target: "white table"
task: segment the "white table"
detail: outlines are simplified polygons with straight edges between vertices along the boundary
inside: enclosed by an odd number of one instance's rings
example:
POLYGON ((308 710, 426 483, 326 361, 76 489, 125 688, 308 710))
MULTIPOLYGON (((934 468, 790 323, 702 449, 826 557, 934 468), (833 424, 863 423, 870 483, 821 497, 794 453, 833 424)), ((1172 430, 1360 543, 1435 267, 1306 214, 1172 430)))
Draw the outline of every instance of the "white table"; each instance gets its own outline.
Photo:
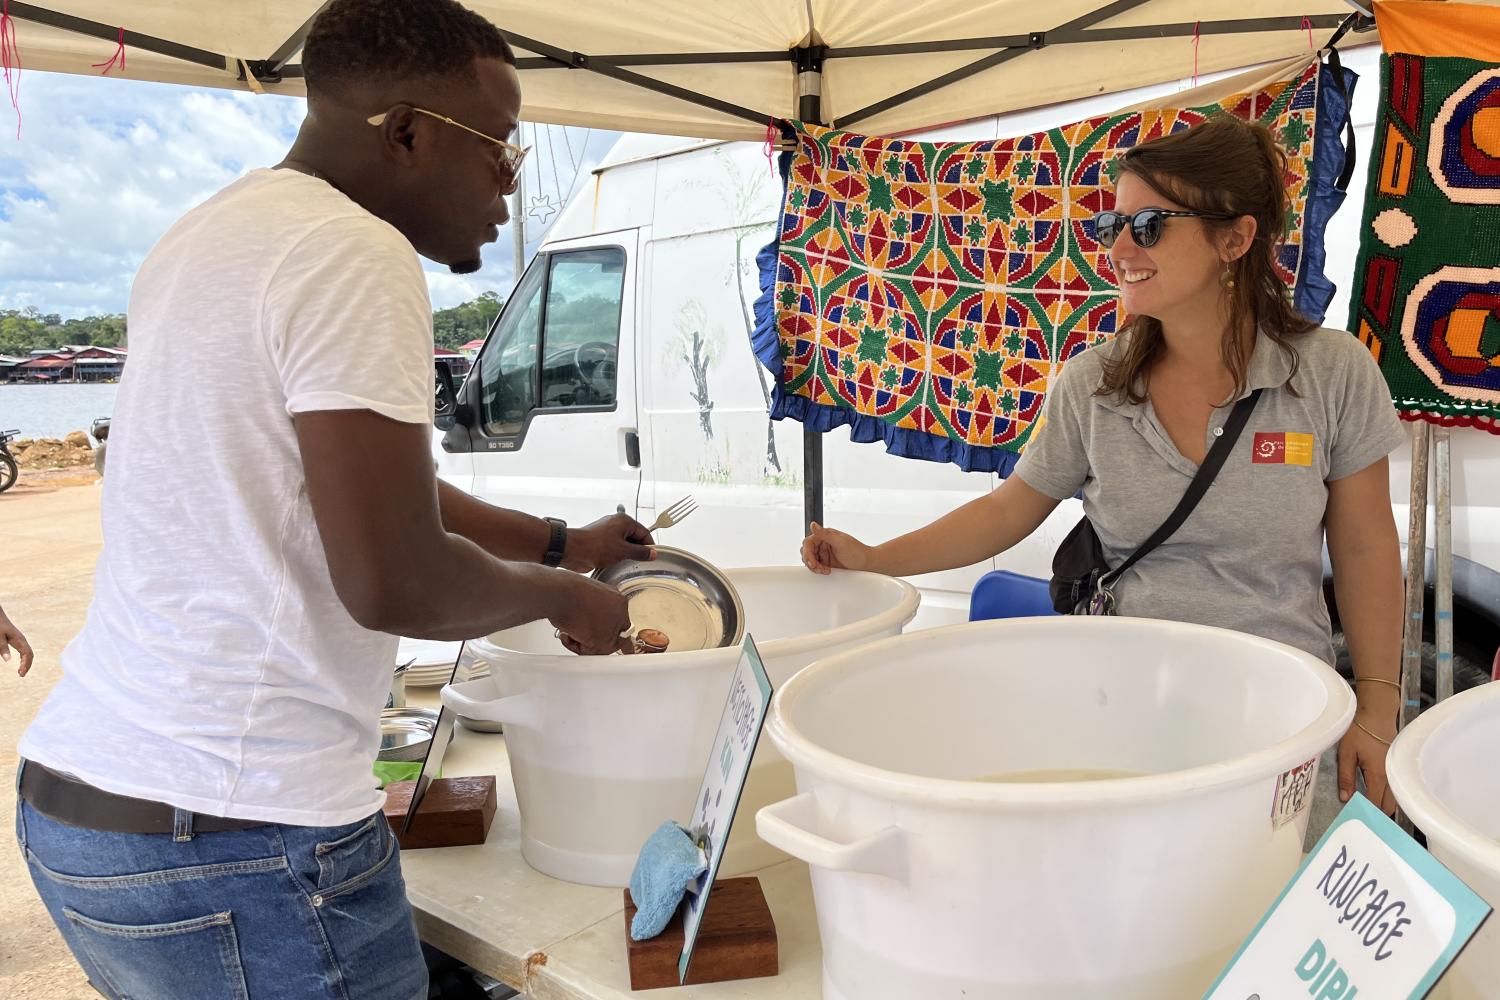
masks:
MULTIPOLYGON (((629 987, 622 891, 570 884, 540 874, 527 865, 520 853, 520 820, 503 736, 470 732, 457 726, 442 769, 449 776, 495 774, 498 807, 486 844, 473 847, 416 850, 403 853, 402 866, 421 939, 537 1000, 622 1000, 627 997, 662 995, 663 990, 633 995, 629 987)), ((683 988, 682 995, 705 1000, 818 1000, 821 996, 821 953, 806 864, 788 861, 757 872, 777 926, 781 973, 777 977, 683 988)), ((436 688, 408 690, 409 704, 437 708, 436 688)), ((754 822, 753 816, 739 816, 736 822, 754 822)))

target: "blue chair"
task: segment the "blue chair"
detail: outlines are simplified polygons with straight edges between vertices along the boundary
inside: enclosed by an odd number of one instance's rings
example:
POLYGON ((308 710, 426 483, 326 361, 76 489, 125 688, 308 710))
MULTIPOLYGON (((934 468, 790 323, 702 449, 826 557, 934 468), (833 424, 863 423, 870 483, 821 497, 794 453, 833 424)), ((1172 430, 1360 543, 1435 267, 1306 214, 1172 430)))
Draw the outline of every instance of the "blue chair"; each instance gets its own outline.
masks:
POLYGON ((987 572, 973 588, 969 617, 970 621, 1033 616, 1055 615, 1050 596, 1048 581, 1002 570, 987 572))

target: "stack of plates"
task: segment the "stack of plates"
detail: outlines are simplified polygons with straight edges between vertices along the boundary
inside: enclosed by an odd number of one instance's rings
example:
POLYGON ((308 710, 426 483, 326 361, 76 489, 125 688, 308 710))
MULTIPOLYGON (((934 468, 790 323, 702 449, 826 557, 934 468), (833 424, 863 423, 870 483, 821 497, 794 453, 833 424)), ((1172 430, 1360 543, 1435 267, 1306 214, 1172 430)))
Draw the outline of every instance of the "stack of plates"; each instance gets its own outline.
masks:
MULTIPOLYGON (((459 655, 461 643, 442 641, 401 638, 394 666, 413 661, 404 674, 406 687, 426 688, 439 687, 448 683, 453 676, 455 660, 459 655)), ((490 666, 467 652, 455 679, 461 681, 486 676, 490 666)))

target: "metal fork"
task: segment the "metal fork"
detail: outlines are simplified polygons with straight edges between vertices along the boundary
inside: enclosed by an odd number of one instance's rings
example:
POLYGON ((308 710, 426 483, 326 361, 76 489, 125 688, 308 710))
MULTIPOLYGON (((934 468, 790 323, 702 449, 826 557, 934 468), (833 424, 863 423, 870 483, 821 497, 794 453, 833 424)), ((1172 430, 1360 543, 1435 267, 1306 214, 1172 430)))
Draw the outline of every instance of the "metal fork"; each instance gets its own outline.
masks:
POLYGON ((655 521, 647 530, 653 533, 663 529, 672 527, 679 523, 696 510, 698 506, 693 497, 688 496, 681 499, 660 513, 655 521))

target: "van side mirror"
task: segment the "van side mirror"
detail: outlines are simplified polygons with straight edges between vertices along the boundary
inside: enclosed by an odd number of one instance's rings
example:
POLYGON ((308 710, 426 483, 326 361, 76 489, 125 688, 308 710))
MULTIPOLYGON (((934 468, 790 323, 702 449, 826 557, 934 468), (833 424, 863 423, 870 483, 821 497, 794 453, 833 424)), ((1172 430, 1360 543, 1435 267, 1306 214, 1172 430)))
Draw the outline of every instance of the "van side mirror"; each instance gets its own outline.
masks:
POLYGON ((458 408, 457 392, 449 366, 443 360, 435 360, 434 365, 434 406, 435 416, 434 423, 438 430, 448 431, 455 425, 458 408))

